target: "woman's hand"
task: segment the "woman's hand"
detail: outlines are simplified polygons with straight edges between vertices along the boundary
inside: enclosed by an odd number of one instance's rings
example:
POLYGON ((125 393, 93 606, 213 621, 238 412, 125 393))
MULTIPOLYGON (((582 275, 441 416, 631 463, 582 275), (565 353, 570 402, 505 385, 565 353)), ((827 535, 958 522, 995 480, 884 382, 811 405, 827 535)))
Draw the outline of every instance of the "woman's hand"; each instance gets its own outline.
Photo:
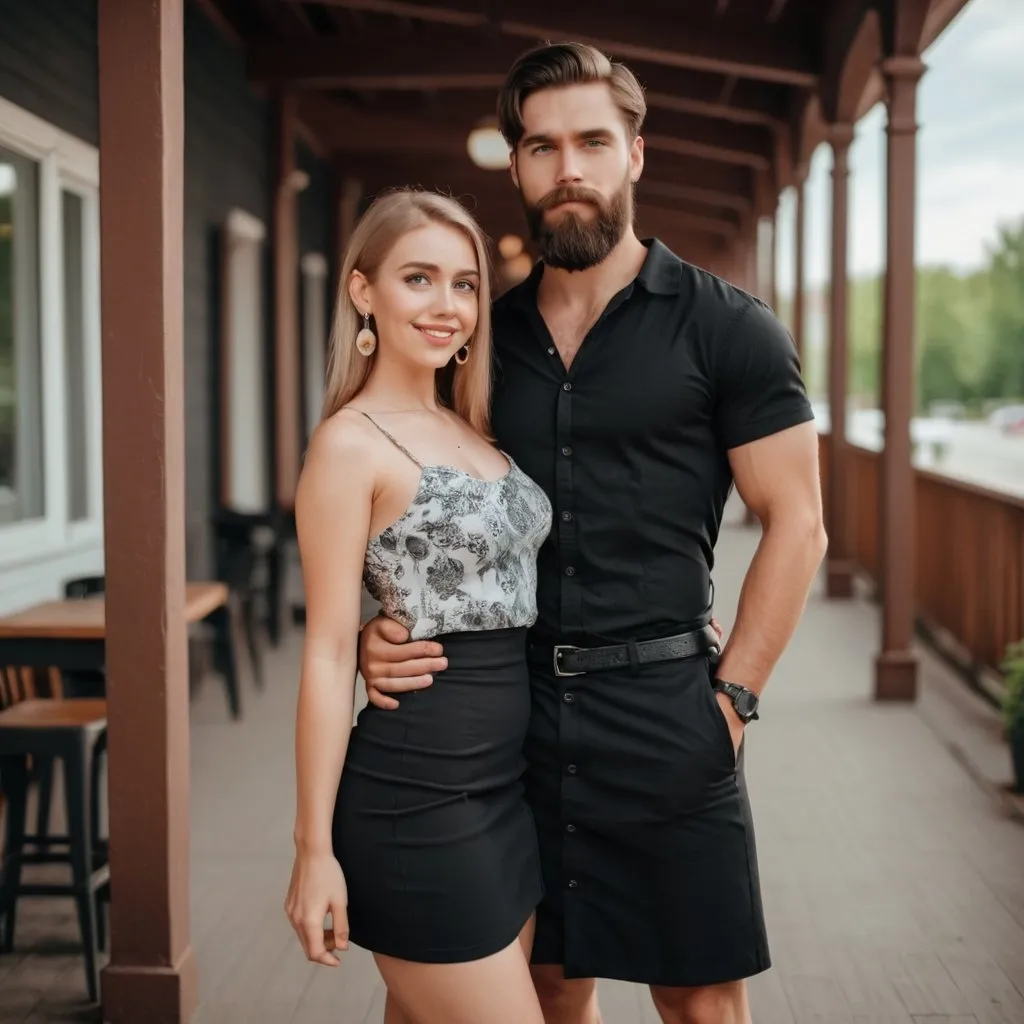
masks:
POLYGON ((285 911, 298 936, 304 952, 310 961, 329 966, 337 966, 341 961, 328 950, 329 943, 324 940, 333 936, 333 949, 343 950, 348 948, 347 889, 341 867, 332 852, 317 853, 297 853, 294 863, 289 888, 285 903, 285 911), (332 928, 326 928, 324 922, 329 911, 332 919, 332 928))

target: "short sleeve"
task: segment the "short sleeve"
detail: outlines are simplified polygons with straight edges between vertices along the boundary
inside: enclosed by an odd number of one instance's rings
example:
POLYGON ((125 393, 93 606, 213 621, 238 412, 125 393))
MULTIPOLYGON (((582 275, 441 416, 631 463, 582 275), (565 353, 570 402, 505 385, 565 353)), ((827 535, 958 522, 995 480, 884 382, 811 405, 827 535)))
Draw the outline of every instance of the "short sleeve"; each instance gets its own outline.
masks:
POLYGON ((765 305, 754 300, 736 314, 717 342, 713 354, 714 415, 716 430, 726 449, 732 449, 813 419, 814 413, 806 392, 794 341, 784 326, 765 305))

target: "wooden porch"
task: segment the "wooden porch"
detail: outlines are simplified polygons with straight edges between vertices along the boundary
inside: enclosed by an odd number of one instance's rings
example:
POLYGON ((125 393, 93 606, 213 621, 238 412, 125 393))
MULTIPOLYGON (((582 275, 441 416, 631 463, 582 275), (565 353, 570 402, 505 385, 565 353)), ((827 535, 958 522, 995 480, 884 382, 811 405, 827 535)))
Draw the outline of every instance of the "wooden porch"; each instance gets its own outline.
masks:
MULTIPOLYGON (((276 520, 287 521, 301 449, 296 252, 296 139, 315 146, 336 172, 335 249, 363 203, 386 185, 417 181, 473 197, 492 237, 523 228, 503 176, 465 164, 466 134, 510 59, 538 33, 628 40, 620 55, 639 66, 652 97, 650 171, 641 190, 642 234, 660 234, 684 256, 775 302, 774 234, 778 191, 795 188, 799 229, 795 340, 803 344, 804 181, 811 152, 824 141, 833 155, 829 397, 835 437, 824 462, 831 548, 821 587, 769 693, 772 712, 751 734, 750 767, 776 968, 754 985, 758 1021, 1010 1022, 1024 1020, 1024 881, 1016 804, 998 789, 1010 770, 994 717, 911 641, 920 610, 959 640, 977 665, 991 667, 1024 621, 1019 563, 1024 526, 1020 505, 981 495, 966 511, 962 488, 937 489, 911 470, 915 101, 922 46, 938 35, 966 0, 763 0, 705 3, 691 26, 605 19, 582 3, 552 27, 545 4, 529 2, 530 24, 490 21, 476 0, 415 4, 386 0, 194 1, 242 51, 250 80, 273 101, 272 311, 271 440, 254 477, 276 520), (885 453, 870 460, 846 441, 848 154, 855 122, 884 93, 888 109, 887 256, 884 412, 890 428, 885 453), (947 598, 927 574, 926 555, 945 549, 937 529, 952 512, 973 524, 947 598), (853 599, 858 565, 877 577, 884 614, 853 599), (436 75, 438 38, 466 65, 458 76, 436 75)), ((247 690, 245 721, 231 723, 212 680, 188 707, 184 639, 184 404, 182 308, 183 106, 181 0, 149 5, 100 0, 101 179, 108 197, 102 208, 104 473, 110 620, 107 666, 110 702, 114 964, 103 979, 107 1020, 174 1024, 190 1016, 198 967, 198 1021, 380 1021, 382 998, 371 963, 356 953, 339 974, 307 967, 280 911, 291 857, 292 784, 291 729, 300 636, 268 652, 266 691, 247 690), (191 757, 191 794, 182 787, 191 757)), ((25 902, 14 956, 0 958, 0 1021, 85 1020, 79 937, 70 904, 25 902)), ((735 522, 720 541, 719 610, 726 623, 756 536, 735 522)), ((605 990, 606 1024, 655 1019, 645 996, 628 987, 605 990)), ((244 481, 244 465, 209 458, 212 479, 244 481)))
MULTIPOLYGON (((921 697, 915 705, 873 702, 873 662, 879 615, 866 601, 827 602, 821 586, 812 599, 799 632, 769 686, 767 712, 749 735, 748 768, 774 961, 773 969, 752 983, 756 1024, 885 1022, 889 1024, 1017 1024, 1024 1019, 1024 820, 1021 806, 999 789, 1010 768, 994 714, 924 649, 921 653, 921 697)), ((370 956, 352 951, 338 973, 307 965, 282 911, 290 865, 293 806, 292 726, 301 632, 294 629, 268 657, 268 688, 260 694, 247 679, 245 720, 231 723, 217 681, 208 679, 193 700, 191 766, 192 936, 199 973, 199 1004, 193 1024, 381 1024, 384 996, 370 956)), ((97 1020, 83 1006, 84 989, 77 927, 70 902, 25 900, 15 957, 0 958, 0 1024, 97 1020)), ((727 626, 758 534, 741 525, 742 509, 733 507, 719 544, 718 609, 727 626)), ((656 1024, 647 993, 632 985, 603 985, 604 1024, 656 1024)))

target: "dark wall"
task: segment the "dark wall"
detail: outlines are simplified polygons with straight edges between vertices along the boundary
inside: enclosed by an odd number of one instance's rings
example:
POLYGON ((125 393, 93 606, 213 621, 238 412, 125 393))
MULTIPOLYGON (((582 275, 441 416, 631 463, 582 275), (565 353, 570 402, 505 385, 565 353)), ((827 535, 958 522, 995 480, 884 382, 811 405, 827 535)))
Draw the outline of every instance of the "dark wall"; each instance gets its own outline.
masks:
POLYGON ((97 0, 0 0, 0 96, 64 130, 94 145, 98 144, 97 0))
MULTIPOLYGON (((237 207, 258 218, 266 227, 266 246, 271 245, 272 215, 271 121, 269 104, 254 95, 247 84, 242 52, 224 37, 190 4, 185 11, 185 163, 184 312, 186 451, 186 524, 189 574, 200 577, 213 571, 210 523, 216 492, 217 451, 218 341, 220 326, 219 252, 222 227, 231 209, 237 207)), ((273 286, 268 277, 265 282, 268 297, 273 286)))
MULTIPOLYGON (((184 313, 187 572, 194 578, 213 572, 210 523, 216 490, 217 345, 220 319, 219 233, 231 208, 238 207, 260 219, 267 228, 266 318, 269 344, 272 285, 269 248, 272 243, 271 107, 248 87, 242 51, 212 26, 194 4, 185 4, 185 162, 184 313)), ((0 95, 92 145, 99 145, 97 15, 97 0, 0 0, 0 95)), ((327 167, 304 147, 299 148, 300 166, 310 174, 310 183, 300 202, 300 252, 319 251, 330 257, 331 219, 331 183, 327 167)))
POLYGON ((333 219, 332 214, 334 185, 329 166, 314 155, 305 144, 299 143, 297 154, 297 166, 309 174, 309 186, 299 196, 299 211, 300 256, 310 252, 317 252, 332 260, 333 219))

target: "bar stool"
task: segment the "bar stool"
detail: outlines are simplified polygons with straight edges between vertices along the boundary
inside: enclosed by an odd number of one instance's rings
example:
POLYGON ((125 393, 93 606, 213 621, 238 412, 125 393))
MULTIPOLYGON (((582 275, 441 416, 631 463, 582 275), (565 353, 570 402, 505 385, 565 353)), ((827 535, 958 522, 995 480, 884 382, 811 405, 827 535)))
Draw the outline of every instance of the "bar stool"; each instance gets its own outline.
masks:
POLYGON ((98 950, 106 946, 106 921, 100 902, 109 896, 109 869, 105 849, 97 846, 94 832, 98 799, 96 775, 92 770, 96 746, 106 735, 106 700, 97 699, 56 700, 36 697, 35 671, 29 669, 0 667, 0 784, 7 801, 5 836, 0 871, 0 952, 13 950, 18 899, 22 896, 57 896, 74 898, 81 930, 88 996, 93 1003, 99 998, 98 950), (26 831, 29 759, 36 763, 56 758, 63 761, 68 830, 66 835, 42 836, 26 831), (72 878, 68 884, 22 882, 24 864, 63 863, 70 865, 72 878))

